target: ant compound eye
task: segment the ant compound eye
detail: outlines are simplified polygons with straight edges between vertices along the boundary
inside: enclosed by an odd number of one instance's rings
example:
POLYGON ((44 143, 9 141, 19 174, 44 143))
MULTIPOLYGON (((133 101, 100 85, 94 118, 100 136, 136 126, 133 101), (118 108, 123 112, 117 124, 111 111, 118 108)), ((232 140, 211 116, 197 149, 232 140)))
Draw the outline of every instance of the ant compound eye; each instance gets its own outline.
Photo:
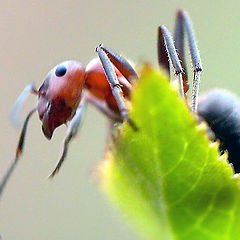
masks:
POLYGON ((67 68, 63 65, 61 65, 57 67, 55 73, 55 74, 57 77, 61 77, 64 76, 67 70, 67 68))

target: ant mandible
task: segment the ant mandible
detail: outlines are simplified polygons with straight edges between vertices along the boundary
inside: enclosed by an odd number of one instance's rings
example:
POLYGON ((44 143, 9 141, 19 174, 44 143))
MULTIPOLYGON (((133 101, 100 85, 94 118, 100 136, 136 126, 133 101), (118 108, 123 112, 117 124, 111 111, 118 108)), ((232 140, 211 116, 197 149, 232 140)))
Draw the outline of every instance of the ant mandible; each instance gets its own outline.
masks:
MULTIPOLYGON (((42 129, 44 134, 47 139, 51 139, 54 131, 57 127, 68 122, 69 124, 66 138, 64 140, 64 146, 62 154, 55 168, 49 177, 53 177, 59 170, 66 156, 69 143, 73 137, 75 137, 83 116, 87 103, 91 103, 95 106, 110 119, 115 122, 120 122, 127 121, 136 132, 138 128, 129 116, 125 103, 125 99, 130 101, 132 88, 131 84, 132 80, 138 78, 136 72, 126 59, 103 45, 99 45, 96 50, 100 59, 92 59, 85 69, 80 62, 74 61, 66 61, 61 63, 56 66, 48 73, 46 78, 41 87, 37 90, 33 83, 28 84, 18 98, 13 108, 12 115, 12 120, 16 123, 19 118, 19 112, 29 93, 32 93, 38 96, 37 106, 29 112, 24 122, 20 136, 15 158, 16 163, 23 152, 24 141, 28 123, 30 118, 35 111, 38 111, 39 117, 42 122, 42 129), (87 93, 83 92, 84 89, 88 90, 87 93)), ((158 51, 158 55, 159 65, 163 67, 169 71, 169 58, 170 58, 180 86, 180 95, 185 96, 188 89, 187 77, 184 71, 183 37, 184 27, 186 27, 194 69, 193 99, 192 106, 194 112, 197 108, 197 96, 198 90, 199 74, 201 70, 201 64, 189 17, 185 12, 179 11, 177 15, 176 36, 175 40, 178 51, 177 53, 173 40, 169 32, 165 26, 159 26, 158 51)))

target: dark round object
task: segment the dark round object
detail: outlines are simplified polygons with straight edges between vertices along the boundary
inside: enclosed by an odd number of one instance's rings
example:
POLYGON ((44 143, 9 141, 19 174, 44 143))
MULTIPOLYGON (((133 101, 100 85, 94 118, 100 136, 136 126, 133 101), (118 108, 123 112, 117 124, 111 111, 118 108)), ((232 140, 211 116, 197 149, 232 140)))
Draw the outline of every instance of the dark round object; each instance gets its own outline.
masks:
POLYGON ((55 74, 57 77, 61 77, 64 76, 67 70, 67 68, 63 65, 59 65, 56 69, 55 74))
POLYGON ((236 173, 240 173, 240 102, 238 98, 229 91, 220 89, 215 89, 217 90, 212 90, 207 93, 200 99, 198 107, 198 113, 208 124, 211 129, 215 135, 216 139, 219 139, 221 143, 220 152, 227 150, 229 156, 228 158, 230 163, 232 163, 236 173))

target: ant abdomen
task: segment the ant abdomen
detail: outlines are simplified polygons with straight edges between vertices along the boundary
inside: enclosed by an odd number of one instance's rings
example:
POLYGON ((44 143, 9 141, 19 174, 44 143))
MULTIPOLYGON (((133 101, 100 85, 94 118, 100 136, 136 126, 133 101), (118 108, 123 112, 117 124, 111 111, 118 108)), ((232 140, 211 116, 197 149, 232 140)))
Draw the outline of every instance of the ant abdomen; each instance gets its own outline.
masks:
POLYGON ((219 139, 221 143, 220 148, 220 152, 223 153, 226 149, 228 152, 228 159, 230 163, 232 163, 236 173, 240 173, 240 100, 232 93, 226 90, 220 89, 216 89, 208 92, 203 96, 199 102, 198 107, 198 114, 206 121, 213 132, 216 140, 219 139))

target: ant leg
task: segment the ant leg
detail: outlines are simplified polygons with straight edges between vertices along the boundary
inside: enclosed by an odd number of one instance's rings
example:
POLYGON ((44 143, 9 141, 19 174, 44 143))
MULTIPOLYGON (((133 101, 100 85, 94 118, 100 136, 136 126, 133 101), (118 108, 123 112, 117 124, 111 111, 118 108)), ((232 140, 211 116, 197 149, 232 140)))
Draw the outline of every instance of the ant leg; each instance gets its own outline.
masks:
POLYGON ((113 64, 120 72, 130 83, 132 79, 138 79, 138 75, 137 74, 133 68, 127 60, 122 56, 108 48, 103 46, 101 43, 99 46, 107 55, 110 60, 113 64))
POLYGON ((70 142, 76 135, 78 131, 80 125, 82 121, 87 105, 85 98, 83 98, 80 102, 75 114, 69 124, 67 132, 67 135, 64 140, 64 145, 62 154, 55 168, 51 174, 50 174, 49 178, 53 178, 59 171, 65 159, 67 154, 68 148, 70 142))
POLYGON ((184 43, 184 30, 183 23, 181 19, 179 19, 179 11, 177 14, 175 25, 174 39, 175 45, 181 65, 184 71, 182 74, 183 80, 184 93, 186 94, 187 90, 188 92, 189 86, 187 76, 186 62, 185 58, 184 43))
POLYGON ((126 120, 133 129, 133 130, 137 131, 138 129, 130 117, 126 106, 124 101, 123 96, 122 90, 120 85, 113 67, 107 55, 100 45, 96 48, 96 50, 101 61, 107 78, 112 89, 113 96, 114 96, 117 102, 120 113, 123 120, 126 120))
POLYGON ((29 83, 24 89, 17 99, 11 111, 10 116, 11 123, 15 126, 18 127, 21 125, 20 114, 21 110, 23 105, 30 93, 37 94, 38 96, 38 92, 36 88, 35 87, 34 83, 29 83))
POLYGON ((199 52, 197 46, 193 29, 192 24, 190 18, 186 12, 182 10, 179 10, 177 14, 177 20, 178 24, 176 26, 179 36, 180 37, 176 39, 176 46, 179 47, 180 55, 181 58, 185 58, 183 56, 184 49, 183 48, 183 40, 184 42, 183 35, 183 29, 185 29, 188 40, 188 41, 192 63, 194 71, 193 85, 192 96, 192 110, 193 112, 197 112, 198 93, 199 89, 200 78, 200 74, 202 70, 202 66, 199 52))
MULTIPOLYGON (((115 114, 106 104, 104 101, 101 101, 97 98, 91 95, 87 95, 87 101, 93 105, 99 110, 110 120, 109 123, 109 131, 110 129, 108 136, 110 136, 110 139, 114 141, 116 141, 118 134, 119 136, 118 131, 120 130, 116 129, 117 122, 118 123, 122 123, 123 121, 123 120, 119 114, 115 114)), ((108 138, 109 140, 109 137, 108 138)))
POLYGON ((176 51, 172 37, 170 33, 166 27, 162 25, 162 26, 159 27, 159 33, 164 40, 168 55, 171 60, 171 61, 179 82, 180 94, 182 96, 184 96, 183 83, 182 77, 183 71, 181 64, 176 51))
POLYGON ((10 163, 7 169, 0 180, 0 197, 2 193, 2 190, 3 192, 5 186, 9 179, 15 167, 18 162, 18 161, 22 154, 24 145, 25 137, 27 128, 29 121, 29 120, 32 115, 36 110, 36 108, 34 108, 34 109, 30 111, 25 120, 23 125, 19 140, 18 145, 16 151, 15 159, 12 161, 10 163))
POLYGON ((158 28, 158 38, 157 42, 158 58, 158 62, 159 66, 160 66, 167 71, 169 77, 170 79, 170 68, 168 55, 167 50, 165 44, 164 38, 162 34, 162 32, 160 28, 158 28))
POLYGON ((93 105, 98 109, 106 116, 114 122, 123 122, 123 120, 120 116, 116 114, 112 111, 109 108, 106 104, 105 102, 101 101, 97 98, 91 95, 86 95, 86 100, 87 102, 92 104, 93 105))

